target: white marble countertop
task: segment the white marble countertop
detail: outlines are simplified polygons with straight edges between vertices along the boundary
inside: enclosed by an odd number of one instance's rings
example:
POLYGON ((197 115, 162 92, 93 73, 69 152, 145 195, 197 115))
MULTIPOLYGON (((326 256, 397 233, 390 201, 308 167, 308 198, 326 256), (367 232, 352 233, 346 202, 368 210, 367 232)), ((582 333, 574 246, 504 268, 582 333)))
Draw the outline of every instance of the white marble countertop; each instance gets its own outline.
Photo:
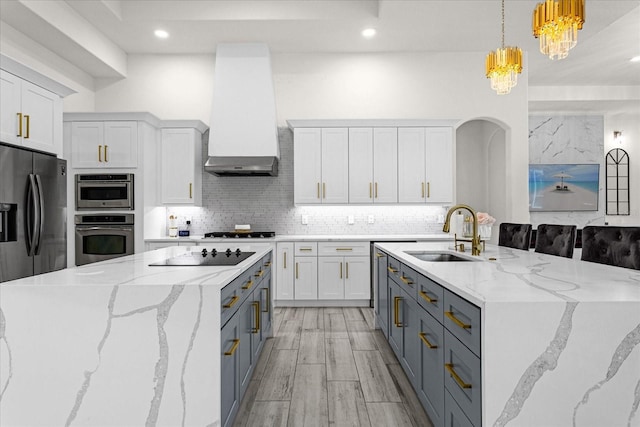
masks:
POLYGON ((221 238, 206 238, 202 235, 197 235, 186 237, 167 237, 145 238, 145 242, 191 242, 195 243, 208 242, 227 242, 231 240, 237 241, 258 240, 262 242, 297 241, 409 241, 413 240, 420 241, 432 241, 453 240, 453 237, 447 233, 437 233, 433 234, 388 234, 380 235, 376 234, 338 235, 278 235, 272 238, 247 239, 221 238))
POLYGON ((564 302, 568 300, 579 302, 640 302, 640 271, 583 261, 576 258, 567 258, 508 248, 487 244, 486 249, 480 256, 471 256, 469 249, 466 253, 454 252, 452 242, 419 242, 417 243, 381 243, 376 245, 402 262, 477 305, 481 307, 488 302, 494 303, 535 302, 553 301, 564 302), (429 262, 420 260, 406 252, 413 251, 445 251, 476 260, 472 262, 429 262))
MULTIPOLYGON (((43 286, 57 285, 72 286, 113 285, 174 285, 179 284, 194 285, 223 286, 227 284, 249 266, 258 260, 272 249, 272 245, 268 243, 251 243, 244 242, 234 245, 233 249, 239 248, 244 251, 253 251, 257 253, 235 266, 149 266, 149 264, 156 262, 191 251, 200 252, 203 247, 174 246, 71 268, 25 278, 3 283, 0 286, 43 286)), ((219 251, 225 251, 228 245, 207 245, 208 250, 215 247, 219 251)))

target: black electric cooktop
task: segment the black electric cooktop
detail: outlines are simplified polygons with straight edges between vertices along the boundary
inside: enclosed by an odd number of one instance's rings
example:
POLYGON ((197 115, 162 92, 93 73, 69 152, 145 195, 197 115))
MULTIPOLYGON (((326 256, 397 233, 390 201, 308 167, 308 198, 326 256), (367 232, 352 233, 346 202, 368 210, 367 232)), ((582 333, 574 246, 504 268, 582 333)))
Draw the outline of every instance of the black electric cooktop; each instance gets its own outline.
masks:
POLYGON ((224 251, 219 251, 215 249, 208 250, 204 249, 199 252, 192 252, 177 256, 156 263, 148 264, 151 266, 231 266, 236 265, 253 255, 256 252, 244 252, 239 249, 233 250, 229 248, 224 251))
POLYGON ((204 236, 206 238, 266 238, 275 237, 275 232, 271 231, 262 232, 256 231, 247 231, 249 232, 241 231, 224 231, 220 232, 213 232, 205 233, 204 236))

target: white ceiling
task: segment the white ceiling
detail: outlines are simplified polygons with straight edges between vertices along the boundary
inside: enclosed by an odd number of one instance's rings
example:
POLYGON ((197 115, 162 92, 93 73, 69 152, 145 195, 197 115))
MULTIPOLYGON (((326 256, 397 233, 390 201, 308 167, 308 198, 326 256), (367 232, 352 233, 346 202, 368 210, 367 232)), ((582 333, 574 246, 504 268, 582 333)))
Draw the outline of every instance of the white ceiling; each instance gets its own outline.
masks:
MULTIPOLYGON (((266 42, 273 53, 343 52, 348 53, 393 52, 487 52, 500 46, 500 0, 322 0, 184 1, 154 0, 0 0, 0 11, 3 23, 34 40, 95 78, 121 76, 124 70, 117 60, 129 54, 154 53, 158 54, 213 53, 219 42, 266 42), (359 32, 370 25, 379 31, 375 38, 366 41, 359 32), (160 40, 153 36, 153 30, 161 27, 171 34, 170 39, 160 40)), ((640 0, 586 0, 586 22, 578 37, 578 44, 563 61, 552 61, 538 52, 536 39, 531 35, 531 15, 537 0, 506 0, 505 5, 506 44, 519 46, 527 52, 526 63, 530 86, 640 86, 640 63, 631 63, 629 59, 640 54, 640 0)))

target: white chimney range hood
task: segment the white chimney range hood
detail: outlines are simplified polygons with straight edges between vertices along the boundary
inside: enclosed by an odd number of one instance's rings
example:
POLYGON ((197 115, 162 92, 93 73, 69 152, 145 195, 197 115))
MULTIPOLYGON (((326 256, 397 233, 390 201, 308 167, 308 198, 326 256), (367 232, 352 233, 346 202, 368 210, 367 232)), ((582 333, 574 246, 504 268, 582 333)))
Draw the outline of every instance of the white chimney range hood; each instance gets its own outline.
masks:
POLYGON ((219 44, 216 49, 212 112, 209 136, 208 159, 205 165, 205 171, 218 176, 277 176, 278 170, 279 151, 276 108, 269 50, 267 44, 219 44))

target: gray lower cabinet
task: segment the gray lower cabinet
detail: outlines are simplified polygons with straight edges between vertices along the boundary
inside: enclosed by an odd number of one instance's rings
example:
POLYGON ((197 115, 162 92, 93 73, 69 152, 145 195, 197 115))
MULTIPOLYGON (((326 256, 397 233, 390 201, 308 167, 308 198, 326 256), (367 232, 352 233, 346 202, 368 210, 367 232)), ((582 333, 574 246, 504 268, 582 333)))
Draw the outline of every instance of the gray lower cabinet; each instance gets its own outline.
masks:
MULTIPOLYGON (((378 294, 387 297, 388 341, 434 426, 480 426, 482 421, 480 320, 481 312, 478 307, 461 297, 381 251, 376 250, 380 255, 375 254, 378 273, 376 287, 378 294), (383 261, 386 266, 386 274, 383 273, 383 261)), ((383 309, 375 308, 379 326, 383 327, 382 317, 383 309)), ((377 297, 378 305, 385 300, 377 297)))
POLYGON ((388 329, 389 317, 387 273, 388 266, 387 261, 388 257, 384 252, 376 250, 374 253, 376 270, 375 307, 375 313, 377 322, 386 338, 389 334, 388 329))
POLYGON ((221 332, 221 410, 223 426, 231 426, 237 414, 240 402, 249 384, 254 369, 264 345, 264 341, 271 335, 271 320, 272 316, 271 295, 271 254, 268 254, 233 281, 222 289, 221 294, 223 309, 221 316, 222 327, 221 332))

